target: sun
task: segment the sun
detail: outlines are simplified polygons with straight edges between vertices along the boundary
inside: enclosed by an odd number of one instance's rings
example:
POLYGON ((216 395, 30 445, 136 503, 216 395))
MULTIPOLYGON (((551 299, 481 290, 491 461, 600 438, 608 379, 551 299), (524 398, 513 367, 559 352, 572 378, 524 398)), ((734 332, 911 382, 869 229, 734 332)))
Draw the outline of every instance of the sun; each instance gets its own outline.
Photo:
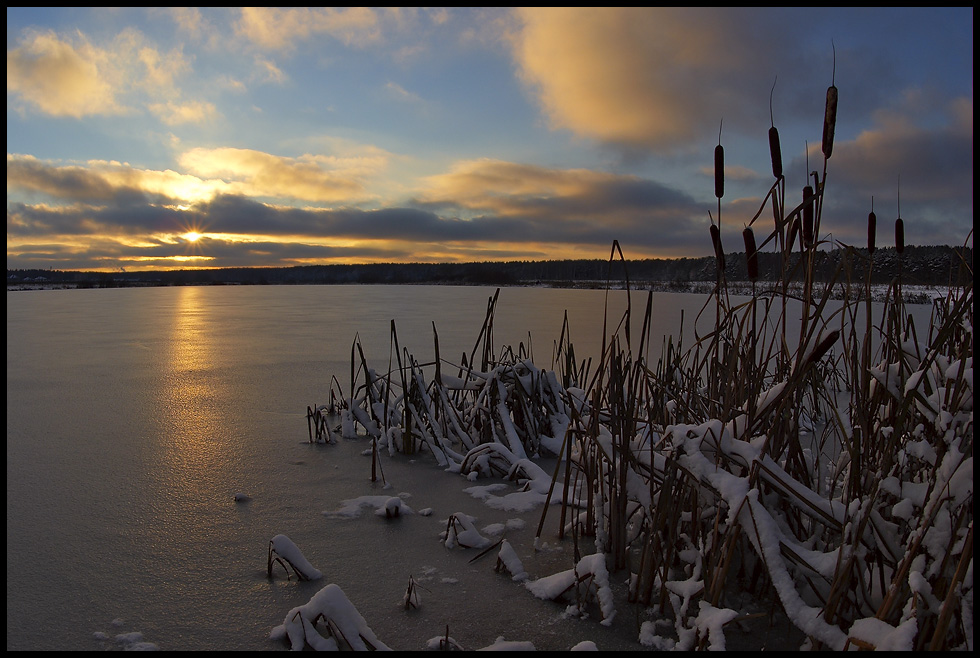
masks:
POLYGON ((189 242, 195 242, 200 239, 204 235, 195 231, 186 232, 182 237, 189 242))

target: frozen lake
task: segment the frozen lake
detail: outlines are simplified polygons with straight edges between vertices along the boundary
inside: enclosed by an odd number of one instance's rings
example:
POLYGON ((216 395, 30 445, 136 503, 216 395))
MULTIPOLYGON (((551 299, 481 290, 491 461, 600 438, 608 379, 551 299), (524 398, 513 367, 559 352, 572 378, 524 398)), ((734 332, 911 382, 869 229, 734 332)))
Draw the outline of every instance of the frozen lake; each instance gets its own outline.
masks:
MULTIPOLYGON (((387 369, 391 321, 395 319, 399 343, 421 360, 432 359, 434 322, 444 359, 456 360, 473 349, 494 288, 435 286, 188 287, 91 290, 7 291, 7 650, 78 650, 121 647, 115 636, 139 631, 143 640, 165 650, 286 648, 267 637, 288 611, 330 582, 340 585, 379 637, 392 648, 415 649, 446 630, 468 649, 490 645, 497 637, 533 641, 538 649, 568 649, 581 639, 593 639, 602 648, 636 648, 636 621, 623 611, 613 628, 562 618, 560 605, 535 599, 519 584, 493 571, 495 554, 469 564, 474 552, 446 549, 438 539, 449 515, 461 510, 476 517, 478 527, 502 528, 534 578, 571 567, 570 545, 534 553, 531 547, 540 512, 518 513, 495 510, 462 491, 474 483, 442 471, 426 458, 384 460, 389 489, 371 481, 367 442, 309 445, 305 408, 325 401, 332 376, 349 387, 351 346, 357 334, 373 367, 387 369), (321 581, 300 583, 266 575, 267 542, 276 534, 287 534, 324 575, 321 581), (412 515, 387 524, 367 510, 357 519, 325 516, 350 498, 398 494, 414 509, 432 508, 432 516, 412 515), (399 607, 410 577, 422 584, 423 608, 407 613, 399 607), (236 492, 246 492, 253 500, 236 505, 236 492)), ((578 355, 600 347, 605 296, 603 291, 505 287, 496 306, 494 346, 531 342, 537 364, 548 369, 566 309, 578 355)), ((698 311, 703 296, 656 295, 665 333, 678 330, 681 306, 698 311)), ((626 293, 613 293, 614 319, 621 315, 626 293)), ((646 293, 633 298, 641 313, 646 293)))
MULTIPOLYGON (((453 513, 470 514, 487 536, 511 542, 532 580, 569 569, 574 563, 572 542, 556 543, 554 530, 545 528, 543 551, 532 547, 541 512, 494 509, 465 489, 496 483, 443 472, 428 455, 382 457, 386 485, 371 480, 370 442, 344 440, 332 445, 308 443, 306 406, 326 403, 332 379, 349 391, 352 343, 357 336, 372 369, 387 371, 393 319, 399 344, 422 362, 433 360, 433 323, 443 359, 457 363, 474 349, 494 288, 441 286, 221 286, 90 290, 7 291, 7 650, 118 650, 137 640, 164 650, 279 650, 287 645, 269 639, 270 630, 327 584, 337 584, 387 647, 414 651, 447 632, 469 650, 490 646, 497 639, 532 642, 537 650, 567 650, 586 639, 602 650, 643 649, 636 636, 649 611, 622 605, 611 625, 564 617, 564 605, 534 598, 523 585, 494 570, 496 551, 471 563, 478 551, 446 548, 439 536, 453 513), (292 539, 324 577, 314 582, 287 580, 282 570, 267 578, 268 541, 280 533, 292 539), (357 514, 341 514, 345 501, 398 495, 415 512, 388 523, 367 506, 357 514), (422 608, 405 612, 401 602, 411 578, 420 585, 422 608), (243 504, 232 500, 239 491, 252 498, 243 504)), ((529 344, 537 367, 549 369, 566 311, 578 360, 599 354, 605 317, 617 323, 625 307, 626 292, 605 293, 599 290, 503 288, 495 308, 493 346, 529 344)), ((650 334, 653 349, 680 329, 682 312, 687 332, 706 299, 703 295, 655 293, 650 334)), ((637 333, 648 293, 634 293, 632 302, 637 333)), ((745 646, 763 645, 756 633, 745 646)))

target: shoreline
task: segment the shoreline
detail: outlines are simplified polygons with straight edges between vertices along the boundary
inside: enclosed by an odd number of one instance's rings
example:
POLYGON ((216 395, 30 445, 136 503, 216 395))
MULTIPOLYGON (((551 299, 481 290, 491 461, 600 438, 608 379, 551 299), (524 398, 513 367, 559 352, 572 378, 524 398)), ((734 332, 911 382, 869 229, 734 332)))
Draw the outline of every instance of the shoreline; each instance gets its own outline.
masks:
MULTIPOLYGON (((104 286, 70 282, 23 282, 7 284, 7 292, 55 290, 84 290, 118 288, 142 288, 196 286, 245 286, 258 285, 281 286, 446 286, 511 288, 532 287, 566 289, 599 290, 605 289, 622 291, 628 289, 639 292, 649 292, 714 295, 716 282, 702 281, 685 282, 651 281, 627 282, 623 280, 613 281, 534 281, 500 284, 473 282, 448 282, 444 281, 389 283, 284 283, 252 284, 234 282, 226 283, 204 282, 200 283, 168 284, 153 282, 128 282, 120 285, 104 286)), ((760 297, 765 297, 782 295, 782 291, 776 289, 776 282, 729 281, 724 284, 727 295, 750 297, 754 294, 760 297)), ((902 303, 919 304, 931 304, 934 299, 945 297, 949 292, 949 286, 911 285, 902 285, 902 303)), ((872 302, 883 302, 890 298, 891 286, 884 284, 871 284, 872 302)), ((865 285, 852 285, 849 292, 853 299, 863 300, 865 285)), ((787 291, 790 296, 802 296, 803 284, 795 284, 787 291)), ((844 298, 844 289, 839 286, 831 292, 831 299, 839 300, 844 298)), ((823 288, 819 285, 814 289, 817 295, 823 295, 823 288)))

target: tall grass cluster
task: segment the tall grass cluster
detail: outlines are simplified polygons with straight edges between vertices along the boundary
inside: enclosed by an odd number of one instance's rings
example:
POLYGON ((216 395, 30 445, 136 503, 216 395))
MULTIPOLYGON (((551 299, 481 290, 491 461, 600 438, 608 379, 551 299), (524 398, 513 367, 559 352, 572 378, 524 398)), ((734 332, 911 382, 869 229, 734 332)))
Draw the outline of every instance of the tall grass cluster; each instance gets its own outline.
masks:
MULTIPOLYGON (((742 231, 749 279, 756 280, 755 255, 766 250, 782 255, 782 278, 747 297, 729 294, 721 238, 724 156, 720 141, 715 153, 718 217, 711 217, 710 234, 718 259, 718 281, 701 315, 713 316, 712 328, 688 345, 668 336, 651 360, 652 291, 643 306, 606 319, 600 359, 578 360, 566 324, 553 350, 552 370, 537 367, 525 347, 493 347, 494 294, 472 352, 455 362, 441 356, 434 327, 435 362, 420 363, 400 345, 392 322, 388 371, 370 369, 357 339, 352 347, 349 387, 333 380, 330 410, 309 410, 311 441, 368 435, 375 447, 372 476, 383 479, 382 454, 430 452, 443 467, 472 477, 503 477, 548 494, 536 535, 543 535, 547 517, 574 546, 576 564, 584 553, 604 555, 611 576, 628 582, 628 600, 661 620, 638 622, 638 640, 649 647, 691 649, 717 647, 718 622, 764 629, 778 610, 798 629, 806 648, 840 650, 852 648, 963 649, 973 645, 973 262, 962 263, 971 275, 934 302, 928 327, 916 326, 904 301, 902 276, 891 282, 884 303, 871 303, 870 274, 877 217, 871 212, 867 250, 827 243, 820 230, 836 121, 837 88, 828 88, 822 146, 823 172, 813 171, 801 193, 787 189, 776 126, 768 131, 774 179, 756 215, 742 231), (847 255, 828 282, 815 286, 814 255, 827 246, 845 247, 847 255), (560 458, 556 470, 543 480, 533 458, 551 453, 560 458), (320 411, 340 413, 339 429, 332 430, 320 411)), ((904 249, 904 220, 895 221, 896 251, 904 249)), ((615 242, 609 260, 625 259, 615 242)))

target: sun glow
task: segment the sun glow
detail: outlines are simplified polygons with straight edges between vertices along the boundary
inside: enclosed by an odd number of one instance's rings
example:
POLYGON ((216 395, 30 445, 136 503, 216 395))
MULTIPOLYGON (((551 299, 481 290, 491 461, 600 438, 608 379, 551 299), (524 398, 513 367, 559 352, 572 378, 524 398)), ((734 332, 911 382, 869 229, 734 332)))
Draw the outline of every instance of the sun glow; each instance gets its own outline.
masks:
POLYGON ((190 242, 195 242, 200 239, 204 235, 195 231, 191 231, 186 233, 181 236, 186 240, 190 242))

